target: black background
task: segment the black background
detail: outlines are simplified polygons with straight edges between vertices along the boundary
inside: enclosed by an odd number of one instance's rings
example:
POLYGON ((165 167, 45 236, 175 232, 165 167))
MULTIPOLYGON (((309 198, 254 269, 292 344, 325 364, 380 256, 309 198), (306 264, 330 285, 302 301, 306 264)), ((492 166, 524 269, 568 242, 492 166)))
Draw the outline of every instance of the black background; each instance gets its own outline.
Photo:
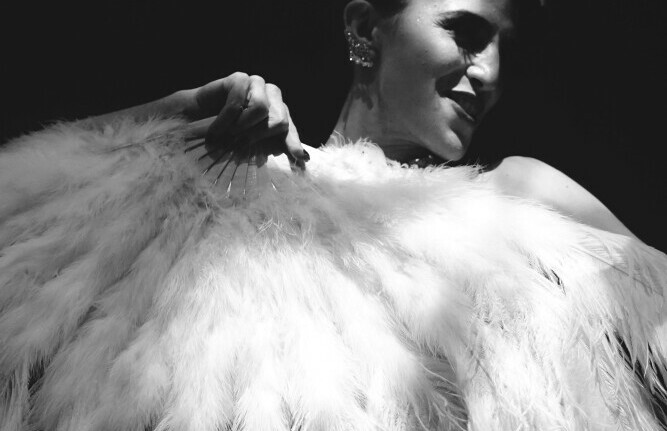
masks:
MULTIPOLYGON (((333 126, 351 78, 342 33, 340 0, 228 1, 119 0, 115 1, 1 3, 0 8, 2 51, 0 88, 2 99, 0 134, 2 142, 56 119, 74 119, 128 107, 162 97, 180 89, 195 87, 238 70, 260 75, 280 86, 304 142, 316 146, 326 139, 333 126)), ((524 155, 538 158, 564 171, 603 201, 632 231, 649 244, 667 251, 667 229, 663 228, 667 207, 667 178, 662 157, 667 72, 662 63, 667 52, 663 1, 653 0, 550 0, 548 8, 524 21, 542 31, 540 35, 533 34, 524 52, 526 61, 507 90, 499 106, 479 131, 468 160, 489 163, 506 155, 524 155)))

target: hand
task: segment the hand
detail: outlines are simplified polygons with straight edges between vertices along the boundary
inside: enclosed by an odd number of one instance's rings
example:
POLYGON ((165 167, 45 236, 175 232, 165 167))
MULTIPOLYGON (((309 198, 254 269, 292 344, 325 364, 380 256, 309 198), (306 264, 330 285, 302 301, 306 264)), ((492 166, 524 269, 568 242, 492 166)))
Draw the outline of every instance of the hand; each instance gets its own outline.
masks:
POLYGON ((211 152, 232 148, 238 150, 264 141, 263 147, 273 154, 285 152, 292 161, 304 169, 308 156, 301 144, 297 130, 290 116, 288 106, 282 101, 282 93, 277 86, 267 83, 259 76, 249 76, 245 73, 237 72, 229 76, 209 83, 201 87, 186 92, 189 99, 185 113, 188 118, 198 121, 192 123, 188 133, 191 139, 204 138, 207 149, 211 152))
POLYGON ((190 145, 186 151, 204 147, 205 153, 198 159, 204 161, 204 174, 214 178, 214 184, 221 184, 235 203, 267 189, 271 181, 265 168, 268 154, 286 153, 294 170, 303 171, 310 156, 303 148, 288 109, 283 101, 280 89, 275 85, 265 83, 263 78, 238 72, 227 77, 214 81, 196 89, 185 91, 186 105, 185 115, 194 121, 189 125, 187 133, 190 145))

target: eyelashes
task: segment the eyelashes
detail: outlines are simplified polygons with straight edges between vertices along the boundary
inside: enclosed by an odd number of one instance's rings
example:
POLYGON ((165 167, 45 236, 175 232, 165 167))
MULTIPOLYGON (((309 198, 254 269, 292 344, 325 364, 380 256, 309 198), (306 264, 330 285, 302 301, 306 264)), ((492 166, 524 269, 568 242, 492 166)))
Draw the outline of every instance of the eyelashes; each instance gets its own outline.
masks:
POLYGON ((445 17, 439 20, 438 25, 445 30, 449 32, 460 49, 470 54, 476 54, 482 52, 492 40, 495 34, 495 30, 489 22, 479 16, 469 13, 445 17))

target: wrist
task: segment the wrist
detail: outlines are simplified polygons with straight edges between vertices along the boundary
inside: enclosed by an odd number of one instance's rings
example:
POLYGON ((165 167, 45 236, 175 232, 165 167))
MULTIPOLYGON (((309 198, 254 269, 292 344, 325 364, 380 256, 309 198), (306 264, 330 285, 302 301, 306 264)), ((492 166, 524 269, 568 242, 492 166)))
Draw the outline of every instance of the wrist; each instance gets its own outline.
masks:
POLYGON ((163 99, 164 107, 164 111, 169 113, 173 116, 181 116, 189 120, 193 120, 198 119, 198 113, 200 110, 196 97, 196 89, 190 89, 186 90, 180 90, 168 96, 163 99))
POLYGON ((183 117, 191 121, 196 116, 198 108, 196 97, 196 90, 181 90, 160 99, 141 105, 110 113, 91 117, 85 120, 87 124, 102 125, 110 122, 122 117, 130 117, 140 121, 156 116, 161 117, 183 117))

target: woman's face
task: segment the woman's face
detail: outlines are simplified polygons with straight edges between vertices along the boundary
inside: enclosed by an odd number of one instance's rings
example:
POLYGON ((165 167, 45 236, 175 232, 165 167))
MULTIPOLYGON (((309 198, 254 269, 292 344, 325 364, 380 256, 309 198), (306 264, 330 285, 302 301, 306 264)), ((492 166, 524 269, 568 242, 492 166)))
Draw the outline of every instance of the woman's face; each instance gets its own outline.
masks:
POLYGON ((511 28, 510 0, 408 0, 405 8, 396 16, 382 20, 374 31, 379 56, 376 76, 380 110, 386 132, 399 140, 413 142, 449 160, 458 160, 465 154, 474 131, 482 118, 495 103, 500 95, 500 44, 511 28))

